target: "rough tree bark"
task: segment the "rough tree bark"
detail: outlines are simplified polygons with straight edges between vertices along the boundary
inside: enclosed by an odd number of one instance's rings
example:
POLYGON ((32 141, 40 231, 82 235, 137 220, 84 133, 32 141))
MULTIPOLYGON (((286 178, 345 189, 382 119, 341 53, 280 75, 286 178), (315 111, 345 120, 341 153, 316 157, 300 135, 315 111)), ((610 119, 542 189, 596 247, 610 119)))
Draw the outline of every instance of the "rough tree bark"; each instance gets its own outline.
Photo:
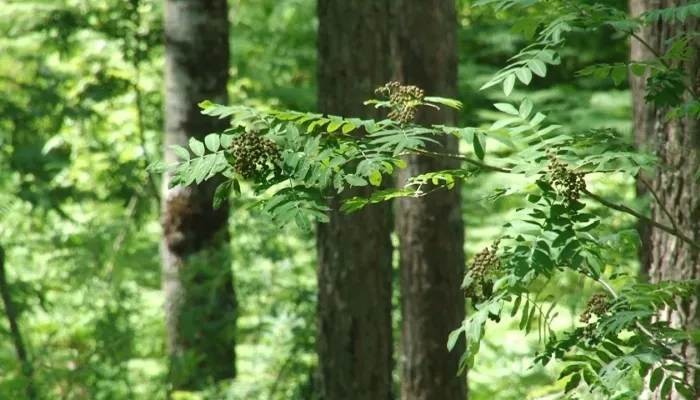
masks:
MULTIPOLYGON (((655 202, 652 211, 654 219, 668 226, 676 224, 679 230, 695 241, 700 240, 700 183, 693 178, 700 165, 700 127, 697 118, 688 117, 664 121, 667 109, 642 104, 647 81, 640 81, 633 85, 636 134, 651 135, 659 161, 651 185, 661 204, 655 202), (668 219, 665 209, 671 214, 673 221, 668 219)), ((666 280, 700 279, 700 255, 687 244, 673 236, 658 229, 651 229, 648 275, 651 283, 666 280)), ((700 27, 697 18, 689 17, 684 24, 667 24, 659 21, 645 33, 644 39, 657 54, 664 54, 667 49, 664 41, 682 32, 696 32, 700 27)), ((690 301, 681 305, 682 312, 666 310, 658 316, 659 320, 669 321, 672 326, 693 329, 700 327, 697 296, 690 301)), ((697 55, 700 50, 700 40, 696 39, 692 45, 695 49, 695 56, 692 60, 677 64, 691 79, 692 90, 697 94, 700 84, 700 62, 697 55)), ((638 0, 634 12, 678 6, 689 3, 685 1, 676 2, 669 0, 638 0)), ((690 369, 682 374, 683 378, 695 388, 696 394, 700 392, 700 373, 690 369)), ((690 361, 699 362, 698 346, 688 345, 679 350, 682 357, 690 361)), ((658 390, 654 393, 644 393, 643 398, 661 400, 658 390)), ((683 398, 678 394, 672 392, 670 397, 663 400, 673 400, 683 398)), ((686 92, 686 101, 690 100, 690 95, 686 92)))
MULTIPOLYGON (((456 377, 459 359, 465 348, 461 341, 452 352, 448 352, 446 344, 449 333, 460 326, 465 315, 465 301, 460 288, 465 266, 464 243, 464 225, 462 217, 460 185, 453 189, 440 191, 418 199, 400 199, 397 220, 401 250, 400 262, 401 276, 401 307, 402 315, 401 368, 402 398, 408 400, 460 400, 466 398, 465 376, 456 377)), ((457 24, 455 0, 439 0, 428 2, 421 0, 397 0, 398 20, 397 34, 398 64, 397 72, 400 83, 418 86, 427 94, 455 98, 457 93, 457 24)), ((400 172, 399 180, 402 185, 406 178, 430 171, 459 168, 459 162, 412 156, 408 160, 408 167, 400 172)), ((418 122, 428 124, 454 124, 455 113, 446 109, 439 111, 427 107, 418 112, 418 122)), ((432 148, 437 151, 458 152, 458 143, 454 137, 442 136, 443 148, 432 148)))
MULTIPOLYGON (((229 247, 228 219, 229 209, 227 203, 217 210, 212 207, 214 190, 220 181, 213 179, 200 185, 181 188, 167 189, 171 175, 165 174, 162 210, 163 237, 161 243, 162 272, 169 351, 171 360, 170 383, 173 389, 198 389, 211 382, 233 378, 235 374, 235 344, 234 335, 237 306, 233 283, 229 247)), ((206 134, 222 131, 229 125, 222 120, 202 115, 197 104, 206 99, 226 105, 229 59, 229 30, 227 0, 167 0, 165 12, 165 163, 171 163, 178 159, 169 147, 174 144, 186 147, 189 139, 193 137, 201 140, 206 134)))
MULTIPOLYGON (((318 273, 317 346, 319 361, 317 372, 319 398, 323 400, 391 399, 393 361, 392 356, 391 299, 392 264, 392 245, 390 236, 393 226, 391 207, 388 203, 373 205, 349 216, 338 212, 341 199, 370 193, 370 188, 357 188, 344 191, 330 201, 330 222, 317 226, 318 273)), ((336 0, 317 0, 317 10, 319 19, 318 50, 319 112, 367 118, 379 118, 375 108, 363 105, 363 101, 374 97, 374 89, 391 80, 391 0, 356 1, 336 0)))
MULTIPOLYGON (((633 74, 629 74, 629 78, 633 99, 634 140, 638 149, 644 151, 653 151, 655 111, 653 107, 647 104, 644 99, 644 92, 647 80, 649 76, 649 70, 643 76, 639 77, 633 74)), ((637 230, 641 239, 641 243, 638 255, 640 263, 640 275, 647 280, 650 260, 651 238, 651 226, 647 223, 640 220, 637 225, 637 230)), ((630 43, 630 61, 650 61, 655 59, 654 53, 640 41, 632 39, 630 43)), ((650 26, 642 29, 636 34, 656 50, 660 49, 658 26, 650 26)), ((644 1, 634 0, 629 0, 629 12, 632 17, 637 17, 650 7, 644 1)), ((651 177, 646 174, 640 174, 636 186, 637 197, 643 197, 649 194, 648 189, 642 180, 651 183, 651 177)))

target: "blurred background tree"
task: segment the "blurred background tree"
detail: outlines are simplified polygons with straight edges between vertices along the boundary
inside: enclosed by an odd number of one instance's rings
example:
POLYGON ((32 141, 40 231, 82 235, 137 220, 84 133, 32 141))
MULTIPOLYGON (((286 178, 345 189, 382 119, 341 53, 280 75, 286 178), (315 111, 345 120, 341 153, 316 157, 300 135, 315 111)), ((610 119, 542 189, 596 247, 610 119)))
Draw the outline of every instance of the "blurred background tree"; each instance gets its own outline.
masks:
MULTIPOLYGON (((24 399, 30 378, 38 399, 164 399, 167 387, 168 353, 159 253, 161 226, 159 217, 160 177, 145 174, 145 166, 160 157, 165 127, 163 22, 164 2, 153 0, 7 0, 0 10, 0 230, 0 244, 4 249, 7 287, 16 313, 4 306, 0 330, 0 398, 24 399), (19 362, 8 317, 16 322, 32 369, 19 362)), ((290 225, 281 230, 251 208, 256 200, 245 193, 231 200, 229 222, 231 261, 239 307, 236 337, 236 380, 222 380, 184 398, 311 399, 317 394, 316 315, 318 293, 314 237, 290 225)), ((229 1, 230 38, 229 103, 303 110, 320 110, 316 36, 318 27, 316 2, 309 0, 229 1)), ((613 81, 574 75, 583 67, 602 62, 619 62, 629 59, 629 42, 608 32, 572 32, 559 67, 526 88, 515 88, 516 101, 528 96, 538 103, 553 121, 573 130, 610 126, 632 135, 632 97, 630 91, 613 85, 613 81)), ((499 99, 499 91, 477 91, 527 40, 517 20, 536 17, 520 13, 517 8, 498 11, 461 0, 456 5, 458 56, 457 96, 466 106, 454 117, 459 125, 488 126, 499 117, 491 105, 499 99)), ((469 377, 469 399, 536 399, 552 395, 564 388, 555 366, 528 368, 538 339, 520 334, 516 322, 503 318, 513 329, 492 330, 469 377)), ((500 226, 521 199, 506 197, 494 203, 484 200, 507 177, 482 175, 461 186, 461 211, 467 224, 466 251, 467 260, 499 234, 500 226)), ((592 290, 572 276, 560 282, 555 295, 560 329, 574 325, 592 290)), ((610 199, 644 208, 646 202, 636 199, 635 181, 609 179, 591 184, 610 199)), ((397 358, 400 328, 398 260, 394 256, 391 324, 397 358)), ((617 272, 638 273, 633 236, 621 244, 617 272)), ((636 221, 602 209, 598 211, 611 221, 617 233, 636 229, 636 221)), ((626 0, 606 0, 606 4, 626 11, 626 0)), ((398 397, 399 368, 393 367, 394 393, 398 397)), ((642 382, 629 383, 638 391, 642 382)))

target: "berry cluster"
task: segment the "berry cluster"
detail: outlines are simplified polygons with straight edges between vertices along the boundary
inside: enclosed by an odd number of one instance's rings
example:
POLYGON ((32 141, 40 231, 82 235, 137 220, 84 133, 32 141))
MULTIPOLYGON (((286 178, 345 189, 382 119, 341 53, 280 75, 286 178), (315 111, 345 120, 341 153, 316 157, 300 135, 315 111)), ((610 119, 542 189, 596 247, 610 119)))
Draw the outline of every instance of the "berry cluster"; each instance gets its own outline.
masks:
POLYGON ((608 305, 607 297, 605 293, 595 293, 589 300, 579 320, 583 323, 588 323, 593 315, 600 316, 604 315, 607 311, 608 305))
POLYGON ((579 199, 580 195, 580 192, 586 188, 583 172, 576 172, 568 170, 568 164, 559 161, 553 152, 548 151, 547 155, 550 160, 550 164, 548 167, 548 171, 552 185, 557 186, 562 189, 562 195, 565 197, 564 202, 567 207, 571 203, 579 199))
POLYGON ((487 276, 491 272, 497 269, 500 265, 500 261, 496 254, 500 240, 496 240, 489 248, 484 248, 483 250, 476 254, 469 270, 472 276, 476 279, 481 279, 487 276))
POLYGON ((402 124, 406 124, 415 120, 416 114, 416 105, 424 100, 424 91, 415 86, 409 85, 404 86, 395 81, 388 83, 381 87, 376 89, 375 93, 384 95, 389 98, 392 110, 387 117, 402 124))
POLYGON ((471 298, 474 302, 478 303, 486 299, 491 296, 493 288, 493 281, 488 277, 500 267, 500 260, 496 254, 500 240, 496 240, 489 248, 486 248, 476 254, 472 263, 469 268, 468 273, 473 279, 472 283, 464 289, 464 294, 466 298, 471 298))
POLYGON ((255 179, 259 174, 269 170, 274 169, 281 156, 281 152, 274 142, 255 133, 251 132, 244 132, 233 139, 230 150, 236 159, 234 166, 235 170, 245 179, 255 179))

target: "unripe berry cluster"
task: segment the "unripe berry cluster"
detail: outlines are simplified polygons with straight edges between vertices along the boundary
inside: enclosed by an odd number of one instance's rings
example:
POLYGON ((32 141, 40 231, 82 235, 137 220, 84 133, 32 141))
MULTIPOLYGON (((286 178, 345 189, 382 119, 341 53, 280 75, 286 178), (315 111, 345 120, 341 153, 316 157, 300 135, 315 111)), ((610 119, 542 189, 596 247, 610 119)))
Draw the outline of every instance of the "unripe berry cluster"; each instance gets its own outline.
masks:
POLYGON ((496 240, 490 247, 484 249, 476 254, 469 270, 471 274, 475 279, 479 278, 480 279, 486 277, 491 272, 495 271, 500 265, 500 261, 496 254, 500 240, 496 240))
POLYGON ((550 164, 547 171, 550 176, 550 181, 553 186, 558 186, 561 190, 564 200, 566 206, 580 198, 580 192, 586 188, 583 172, 576 172, 568 170, 568 164, 559 161, 553 152, 548 151, 547 155, 550 160, 550 164))
POLYGON ((415 121, 416 111, 416 102, 422 102, 424 95, 424 91, 415 86, 409 85, 404 86, 395 81, 388 83, 381 87, 376 89, 375 93, 384 95, 389 98, 392 110, 388 115, 389 118, 403 124, 409 123, 415 121))
POLYGON ((589 300, 579 320, 583 323, 588 323, 593 315, 600 316, 604 315, 607 311, 608 307, 608 302, 606 293, 595 293, 589 300))
POLYGON ((475 255, 474 259, 467 272, 473 279, 472 283, 464 289, 464 294, 466 298, 470 298, 477 303, 484 301, 492 295, 493 286, 493 282, 488 276, 497 271, 500 266, 500 260, 496 254, 500 240, 496 240, 490 247, 484 249, 475 255))
POLYGON ((234 169, 245 179, 254 179, 261 173, 274 169, 276 162, 280 160, 281 154, 280 150, 274 142, 253 132, 244 132, 233 139, 230 150, 236 159, 234 169))

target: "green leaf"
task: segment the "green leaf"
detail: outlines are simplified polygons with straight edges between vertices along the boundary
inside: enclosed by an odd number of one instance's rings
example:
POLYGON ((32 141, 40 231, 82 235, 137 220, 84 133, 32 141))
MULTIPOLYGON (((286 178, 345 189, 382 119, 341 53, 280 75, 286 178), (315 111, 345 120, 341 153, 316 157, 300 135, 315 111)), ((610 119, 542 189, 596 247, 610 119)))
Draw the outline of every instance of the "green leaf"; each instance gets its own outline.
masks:
POLYGON ((169 168, 163 163, 159 161, 151 164, 147 166, 146 171, 147 172, 151 174, 161 174, 168 170, 169 168))
POLYGON ((537 57, 546 63, 554 65, 558 65, 562 62, 561 61, 560 57, 558 57, 556 52, 552 50, 546 49, 541 51, 537 54, 537 57))
POLYGON ((195 181, 196 177, 195 171, 197 170, 202 161, 202 158, 198 158, 190 162, 187 169, 184 172, 182 177, 183 179, 181 183, 182 186, 189 186, 195 181))
POLYGON ((216 160, 216 154, 210 154, 201 159, 201 161, 197 165, 193 172, 195 176, 195 181, 198 185, 205 180, 212 168, 216 160))
POLYGON ((527 119, 531 112, 533 107, 533 105, 530 99, 529 98, 525 98, 521 103, 520 105, 518 115, 523 119, 527 119))
POLYGON ((690 400, 694 399, 693 398, 692 391, 685 383, 677 381, 674 384, 675 391, 682 395, 685 399, 690 400))
POLYGON ((673 381, 668 377, 667 377, 661 387, 660 394, 660 398, 663 399, 668 399, 672 386, 673 381))
POLYGON ((227 198, 230 192, 232 185, 232 181, 230 180, 222 183, 217 187, 214 194, 213 207, 214 209, 218 209, 222 205, 223 201, 227 198))
POLYGON ((313 154, 318 150, 320 143, 320 136, 315 136, 315 137, 307 142, 304 148, 304 153, 308 156, 312 155, 313 154))
POLYGON ((523 67, 515 70, 515 74, 518 78, 523 84, 527 85, 531 82, 532 78, 532 73, 529 68, 523 67))
POLYGON ((340 127, 342 126, 344 122, 342 121, 332 121, 328 124, 327 128, 327 132, 331 133, 335 131, 340 127))
POLYGON ((345 176, 345 181, 349 184, 353 186, 365 186, 368 184, 366 180, 362 178, 355 175, 350 174, 345 176))
POLYGON ((635 63, 631 63, 630 66, 631 72, 635 75, 639 77, 643 76, 647 68, 647 66, 643 64, 635 63))
POLYGON ((624 355, 624 354, 618 347, 613 344, 609 342, 603 342, 602 345, 604 348, 614 355, 620 357, 624 355))
POLYGON ((189 144, 190 148, 195 155, 199 157, 203 157, 205 150, 205 148, 203 143, 194 138, 190 138, 189 140, 189 144))
POLYGON ((517 314, 522 298, 521 296, 517 296, 515 300, 511 313, 511 317, 513 317, 517 314))
POLYGON ((616 86, 623 82, 627 77, 627 67, 623 64, 619 64, 612 68, 611 76, 616 86))
POLYGON ((382 175, 379 170, 374 170, 370 173, 369 177, 369 181, 372 185, 377 187, 381 185, 382 179, 382 175))
POLYGON ((584 380, 589 387, 593 386, 597 380, 597 376, 596 375, 590 368, 587 367, 582 369, 583 376, 584 380))
POLYGON ((490 126, 489 131, 492 131, 500 129, 513 123, 521 121, 520 120, 520 118, 505 118, 497 121, 493 123, 491 127, 490 126))
POLYGON ((353 124, 348 122, 344 125, 343 126, 341 130, 343 134, 347 134, 352 131, 356 128, 356 125, 353 124))
POLYGON ((601 222, 600 220, 596 220, 591 223, 587 225, 577 228, 576 230, 580 232, 587 232, 592 230, 599 226, 601 222))
POLYGON ((506 103, 498 103, 494 104, 494 107, 501 111, 510 115, 516 116, 518 115, 518 111, 513 105, 506 103))
POLYGON ((188 150, 178 145, 171 145, 170 148, 176 155, 186 161, 190 161, 190 154, 188 150))
POLYGON ((546 64, 542 61, 538 59, 532 59, 527 61, 527 65, 530 70, 537 75, 541 77, 545 77, 547 69, 546 64))
POLYGON ((308 218, 307 218, 303 215, 301 213, 297 212, 295 216, 295 221, 299 228, 306 232, 310 231, 311 229, 311 224, 308 218))
POLYGON ((521 330, 525 330, 524 329, 527 323, 529 315, 529 301, 526 301, 525 305, 524 305, 519 326, 520 331, 521 330))
POLYGON ((565 387, 565 393, 567 393, 577 388, 581 380, 581 375, 579 374, 574 374, 576 375, 572 375, 571 379, 568 382, 565 387))
POLYGON ((233 142, 234 135, 226 134, 222 134, 220 138, 220 144, 222 147, 227 148, 231 147, 231 146, 233 142))
POLYGON ((198 102, 198 106, 202 109, 206 109, 215 106, 215 104, 208 100, 206 100, 199 103, 198 102))
POLYGON ((442 104, 455 109, 461 109, 462 107, 462 103, 457 100, 447 98, 432 96, 426 96, 423 100, 427 102, 442 104))
POLYGON ((530 121, 529 124, 532 127, 534 127, 541 123, 546 117, 544 114, 538 112, 530 121))
POLYGON ((456 344, 457 340, 458 340, 460 335, 463 331, 464 327, 463 326, 451 332, 448 337, 448 341, 447 345, 448 351, 452 351, 452 350, 456 344))
POLYGON ((220 146, 220 139, 218 134, 212 133, 214 134, 210 134, 205 137, 204 142, 206 146, 211 152, 215 152, 219 150, 220 146))
POLYGON ((483 136, 483 134, 479 133, 476 134, 473 143, 473 147, 475 154, 479 160, 483 160, 485 155, 484 148, 482 144, 483 136))
POLYGON ((600 350, 598 350, 597 349, 596 354, 604 363, 608 363, 612 362, 612 359, 609 354, 604 351, 600 350))
POLYGON ((560 380, 568 376, 581 370, 585 365, 586 364, 571 364, 564 368, 557 379, 558 380, 560 380))
POLYGON ((658 354, 654 352, 648 352, 644 353, 640 353, 636 355, 636 358, 642 362, 650 365, 660 360, 660 358, 658 354))
POLYGON ((503 85, 505 96, 509 96, 512 91, 513 90, 516 78, 514 74, 510 74, 504 81, 504 87, 503 85))
POLYGON ((664 375, 664 373, 662 367, 657 367, 652 373, 649 380, 648 387, 651 392, 655 391, 658 386, 659 386, 664 375))

